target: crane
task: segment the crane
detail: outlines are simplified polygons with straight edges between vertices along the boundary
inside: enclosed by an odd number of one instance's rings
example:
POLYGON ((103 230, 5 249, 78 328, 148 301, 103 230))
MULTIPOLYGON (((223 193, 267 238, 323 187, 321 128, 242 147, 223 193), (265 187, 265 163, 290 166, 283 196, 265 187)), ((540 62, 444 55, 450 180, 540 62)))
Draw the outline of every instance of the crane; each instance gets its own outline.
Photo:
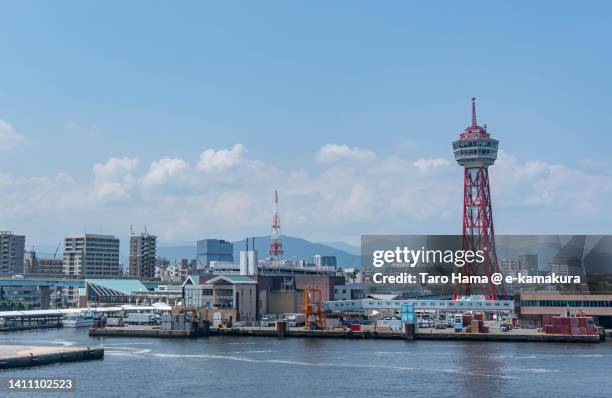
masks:
POLYGON ((56 259, 57 255, 61 245, 61 240, 57 247, 54 254, 53 259, 56 259))

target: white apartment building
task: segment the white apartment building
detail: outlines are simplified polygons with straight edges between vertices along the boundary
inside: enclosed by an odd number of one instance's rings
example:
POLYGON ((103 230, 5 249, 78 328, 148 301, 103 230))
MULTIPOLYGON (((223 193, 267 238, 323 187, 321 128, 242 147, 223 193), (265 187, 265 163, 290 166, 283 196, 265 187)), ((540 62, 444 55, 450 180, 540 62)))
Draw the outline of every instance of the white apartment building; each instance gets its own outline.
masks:
POLYGON ((119 239, 112 235, 82 234, 81 235, 69 236, 65 238, 64 245, 64 254, 63 269, 65 274, 74 275, 78 275, 85 278, 104 276, 121 276, 121 271, 119 265, 119 239))

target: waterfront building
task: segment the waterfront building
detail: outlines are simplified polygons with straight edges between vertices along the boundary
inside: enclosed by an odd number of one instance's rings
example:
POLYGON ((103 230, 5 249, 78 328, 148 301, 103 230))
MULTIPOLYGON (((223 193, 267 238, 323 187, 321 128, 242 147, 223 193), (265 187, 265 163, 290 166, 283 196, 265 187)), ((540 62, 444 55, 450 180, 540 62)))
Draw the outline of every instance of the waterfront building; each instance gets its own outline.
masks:
POLYGON ((140 234, 132 234, 130 238, 129 271, 129 276, 136 278, 155 278, 156 254, 156 236, 150 234, 145 232, 140 234))
POLYGON ((20 235, 16 235, 9 231, 0 231, 0 275, 5 275, 24 274, 24 258, 25 236, 20 235))
POLYGON ((188 307, 214 309, 233 309, 235 314, 233 321, 255 321, 257 318, 257 282, 249 277, 242 275, 220 275, 200 284, 199 278, 190 275, 190 283, 184 283, 185 297, 185 305, 188 307))
POLYGON ((559 292, 520 292, 515 298, 519 317, 525 326, 543 327, 546 323, 547 317, 554 316, 559 316, 568 310, 573 314, 581 313, 586 316, 593 316, 597 324, 608 328, 612 328, 612 294, 583 294, 559 292))
POLYGON ((204 239, 202 240, 198 240, 196 245, 197 263, 197 268, 208 268, 211 261, 221 261, 232 262, 234 261, 233 250, 233 244, 225 240, 213 239, 204 239))
POLYGON ((81 304, 85 306, 96 306, 102 304, 125 304, 134 301, 134 296, 138 293, 148 292, 148 290, 138 279, 86 279, 84 290, 80 296, 81 304))

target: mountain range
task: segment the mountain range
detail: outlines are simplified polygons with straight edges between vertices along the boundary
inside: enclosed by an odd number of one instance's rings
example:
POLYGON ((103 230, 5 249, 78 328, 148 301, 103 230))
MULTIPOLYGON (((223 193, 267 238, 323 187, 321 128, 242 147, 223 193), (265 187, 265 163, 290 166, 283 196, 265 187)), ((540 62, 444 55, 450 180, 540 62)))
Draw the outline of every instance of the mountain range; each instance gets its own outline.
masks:
MULTIPOLYGON (((347 267, 358 266, 360 258, 357 247, 341 242, 327 243, 316 243, 300 238, 288 236, 282 236, 284 254, 278 258, 285 259, 306 260, 313 261, 315 255, 320 255, 335 256, 337 260, 337 265, 344 268, 347 267), (344 250, 338 247, 344 247, 348 250, 344 250), (351 250, 352 253, 346 251, 351 250)), ((164 257, 170 261, 174 261, 178 259, 187 258, 191 259, 196 257, 196 246, 159 246, 157 250, 159 257, 164 257)), ((260 259, 267 257, 270 237, 268 236, 255 237, 255 248, 257 251, 260 259)), ((234 246, 234 261, 239 261, 239 252, 246 249, 246 243, 244 239, 243 240, 232 242, 234 246)), ((252 244, 249 238, 249 247, 252 244)))

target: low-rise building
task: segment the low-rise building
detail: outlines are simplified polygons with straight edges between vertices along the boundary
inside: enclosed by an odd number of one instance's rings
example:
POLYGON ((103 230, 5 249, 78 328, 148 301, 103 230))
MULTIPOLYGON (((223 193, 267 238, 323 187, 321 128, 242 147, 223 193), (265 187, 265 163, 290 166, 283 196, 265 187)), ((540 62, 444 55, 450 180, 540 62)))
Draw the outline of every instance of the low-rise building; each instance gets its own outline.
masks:
POLYGON ((366 298, 366 289, 363 284, 359 283, 351 283, 353 284, 339 285, 334 285, 334 300, 356 300, 366 298))
POLYGON ((138 292, 147 292, 148 290, 138 279, 87 279, 85 284, 85 288, 79 289, 79 305, 86 305, 115 304, 126 304, 134 301, 134 294, 138 292))
POLYGON ((242 275, 219 275, 200 284, 199 276, 189 276, 190 283, 183 284, 184 294, 185 306, 199 309, 203 307, 211 309, 234 309, 236 313, 235 321, 255 321, 257 318, 257 282, 249 277, 242 275))
POLYGON ((315 255, 314 258, 314 262, 315 266, 320 267, 336 267, 337 265, 337 261, 336 256, 319 255, 315 255))
POLYGON ((39 258, 34 250, 26 253, 25 258, 25 272, 28 273, 53 274, 63 274, 63 259, 47 258, 39 258))
POLYGON ((546 316, 558 316, 568 310, 573 314, 581 313, 587 316, 593 316, 598 324, 607 328, 612 328, 612 294, 584 294, 553 292, 521 292, 519 295, 515 296, 516 310, 521 320, 534 326, 541 327, 546 316))

